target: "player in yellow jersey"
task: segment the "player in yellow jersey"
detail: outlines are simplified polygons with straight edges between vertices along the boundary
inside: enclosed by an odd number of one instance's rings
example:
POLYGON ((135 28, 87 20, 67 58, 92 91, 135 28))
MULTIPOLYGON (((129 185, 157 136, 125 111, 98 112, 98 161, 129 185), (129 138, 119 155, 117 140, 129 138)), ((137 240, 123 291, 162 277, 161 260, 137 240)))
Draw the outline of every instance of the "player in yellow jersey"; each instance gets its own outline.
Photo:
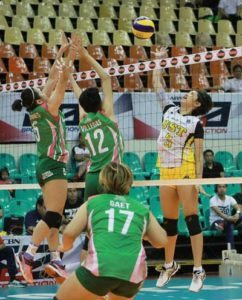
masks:
POLYGON ((21 100, 16 100, 11 107, 15 111, 20 111, 24 106, 29 114, 32 127, 36 138, 37 148, 37 152, 39 159, 36 169, 37 178, 42 190, 45 205, 47 211, 43 219, 39 222, 35 228, 32 236, 32 240, 26 251, 19 253, 16 257, 24 278, 28 283, 33 283, 32 266, 33 268, 34 258, 39 246, 46 237, 48 239, 49 249, 51 253, 51 262, 45 267, 46 272, 52 276, 57 276, 60 281, 64 280, 67 276, 58 251, 57 252, 59 228, 61 224, 62 216, 67 194, 66 164, 69 156, 65 143, 65 126, 63 116, 59 109, 63 101, 66 87, 74 58, 75 52, 70 44, 64 44, 60 49, 58 56, 58 61, 55 62, 51 69, 47 83, 42 92, 33 88, 27 88, 21 92, 21 100), (69 53, 65 62, 61 61, 62 54, 69 48, 69 53))
MULTIPOLYGON (((212 101, 210 96, 204 91, 192 91, 182 97, 180 107, 176 106, 173 102, 169 100, 163 88, 160 80, 161 74, 161 70, 153 70, 153 86, 162 110, 162 122, 160 135, 157 141, 158 145, 160 172, 160 178, 168 180, 167 186, 160 186, 160 196, 162 208, 164 215, 164 227, 167 232, 168 238, 168 243, 165 249, 165 263, 162 269, 157 284, 158 288, 164 286, 177 271, 180 267, 174 260, 174 255, 178 231, 177 226, 179 214, 179 205, 182 204, 186 222, 190 235, 194 260, 193 279, 189 289, 190 291, 197 292, 202 288, 205 277, 205 272, 202 267, 203 237, 198 216, 198 190, 194 185, 188 186, 169 186, 169 179, 202 178, 203 164, 203 147, 204 131, 198 116, 206 114, 212 107, 212 101)), ((162 49, 160 57, 166 56, 166 51, 162 49)))

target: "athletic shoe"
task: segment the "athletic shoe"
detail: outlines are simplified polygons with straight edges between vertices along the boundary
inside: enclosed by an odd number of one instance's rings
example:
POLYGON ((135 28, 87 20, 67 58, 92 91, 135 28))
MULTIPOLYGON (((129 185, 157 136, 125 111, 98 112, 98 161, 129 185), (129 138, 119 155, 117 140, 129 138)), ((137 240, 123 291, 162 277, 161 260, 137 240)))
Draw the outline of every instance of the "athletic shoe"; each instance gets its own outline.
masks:
POLYGON ((198 292, 202 289, 203 285, 203 281, 205 280, 206 276, 206 274, 204 270, 200 271, 194 271, 193 273, 193 277, 189 290, 193 292, 198 292))
POLYGON ((24 278, 28 283, 32 284, 33 282, 32 267, 33 269, 33 259, 27 256, 29 255, 23 252, 19 252, 21 253, 16 254, 16 260, 19 266, 21 272, 24 278))
POLYGON ((167 270, 163 265, 162 268, 160 271, 161 272, 157 281, 156 286, 157 287, 162 287, 167 284, 173 275, 180 269, 180 265, 178 264, 177 264, 174 260, 173 265, 171 268, 167 268, 167 270))
POLYGON ((23 288, 27 287, 27 284, 25 283, 23 283, 17 280, 12 280, 14 281, 9 282, 8 287, 19 288, 23 288))
POLYGON ((67 272, 65 271, 65 267, 61 262, 52 260, 49 264, 45 266, 45 273, 49 275, 51 277, 55 278, 56 282, 59 284, 63 283, 68 276, 67 272))

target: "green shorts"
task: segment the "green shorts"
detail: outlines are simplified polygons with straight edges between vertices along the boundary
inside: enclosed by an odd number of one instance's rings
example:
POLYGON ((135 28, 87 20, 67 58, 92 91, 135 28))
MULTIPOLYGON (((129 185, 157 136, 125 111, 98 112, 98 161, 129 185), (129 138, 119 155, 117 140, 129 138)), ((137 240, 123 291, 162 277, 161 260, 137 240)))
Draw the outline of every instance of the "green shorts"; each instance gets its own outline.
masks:
POLYGON ((103 193, 102 192, 102 188, 99 183, 99 177, 100 171, 96 172, 88 172, 86 175, 85 183, 84 200, 85 202, 88 198, 88 197, 99 194, 103 193))
POLYGON ((42 186, 47 182, 53 180, 59 179, 63 179, 67 180, 66 173, 66 164, 62 162, 59 162, 49 158, 44 158, 39 160, 36 167, 36 174, 39 185, 42 186))
POLYGON ((92 293, 99 296, 104 296, 108 294, 110 292, 118 296, 127 297, 125 298, 130 298, 136 295, 139 291, 143 283, 143 282, 137 283, 139 284, 132 283, 128 281, 112 277, 98 277, 93 275, 90 271, 85 268, 81 266, 76 270, 76 274, 77 278, 79 281, 84 287, 86 289, 92 293))

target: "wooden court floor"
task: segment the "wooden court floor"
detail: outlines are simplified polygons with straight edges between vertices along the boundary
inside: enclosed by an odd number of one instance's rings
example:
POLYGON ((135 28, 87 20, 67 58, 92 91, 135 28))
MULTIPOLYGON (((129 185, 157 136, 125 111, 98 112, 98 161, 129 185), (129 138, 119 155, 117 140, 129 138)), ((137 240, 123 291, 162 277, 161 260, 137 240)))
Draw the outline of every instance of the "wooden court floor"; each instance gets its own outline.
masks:
MULTIPOLYGON (((208 276, 202 291, 198 293, 192 293, 187 290, 190 282, 190 277, 180 278, 175 278, 170 281, 169 285, 162 289, 155 288, 155 280, 147 280, 144 286, 140 292, 136 297, 136 300, 156 300, 160 299, 162 300, 166 299, 173 300, 178 299, 217 300, 242 300, 242 274, 241 277, 228 277, 224 278, 208 276)), ((58 287, 54 286, 37 286, 33 287, 21 288, 16 289, 8 288, 0 288, 0 300, 18 300, 22 299, 37 300, 52 300, 55 293, 58 287)))

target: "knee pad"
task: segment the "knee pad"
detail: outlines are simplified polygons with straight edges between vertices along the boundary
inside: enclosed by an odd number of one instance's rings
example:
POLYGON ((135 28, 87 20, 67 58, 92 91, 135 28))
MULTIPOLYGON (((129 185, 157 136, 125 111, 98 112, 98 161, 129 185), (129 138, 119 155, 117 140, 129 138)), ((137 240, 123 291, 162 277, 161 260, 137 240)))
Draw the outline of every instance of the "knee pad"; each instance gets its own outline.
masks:
POLYGON ((176 219, 172 219, 164 218, 163 227, 167 233, 168 236, 174 236, 178 234, 178 231, 177 226, 178 220, 176 219))
POLYGON ((43 219, 43 220, 47 225, 50 229, 53 228, 59 229, 61 225, 62 217, 59 213, 51 211, 47 211, 43 219))
POLYGON ((198 215, 189 215, 191 216, 187 216, 185 219, 188 229, 190 236, 193 236, 201 233, 202 232, 200 224, 198 215))

